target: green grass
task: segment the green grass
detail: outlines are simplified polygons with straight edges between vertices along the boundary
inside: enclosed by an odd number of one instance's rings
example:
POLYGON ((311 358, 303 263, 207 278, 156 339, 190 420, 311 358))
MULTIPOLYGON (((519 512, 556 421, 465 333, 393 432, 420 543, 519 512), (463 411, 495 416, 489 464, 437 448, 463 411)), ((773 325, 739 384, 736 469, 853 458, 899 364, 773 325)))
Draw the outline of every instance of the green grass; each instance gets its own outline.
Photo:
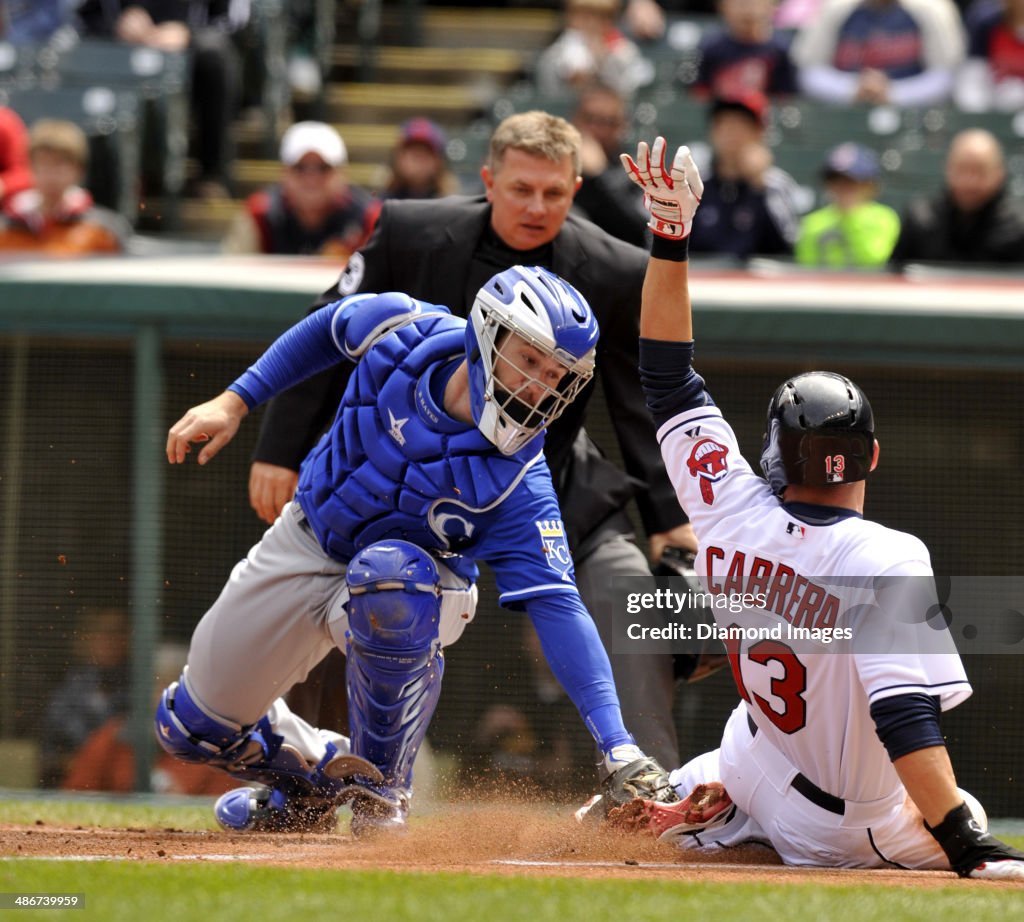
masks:
POLYGON ((117 827, 193 830, 217 829, 212 810, 213 798, 206 802, 196 798, 182 798, 166 803, 151 804, 134 802, 128 799, 122 801, 105 797, 80 796, 66 799, 0 799, 0 824, 35 824, 38 820, 49 826, 117 827))
MULTIPOLYGON (((950 922, 1008 921, 1021 915, 1024 888, 998 889, 950 880, 948 886, 918 889, 878 885, 834 886, 776 881, 769 883, 706 883, 697 872, 680 870, 678 877, 655 880, 584 880, 514 876, 398 873, 256 867, 251 864, 211 862, 84 862, 0 859, 0 892, 81 893, 87 904, 83 910, 0 910, 0 919, 47 918, 190 922, 194 919, 350 919, 368 922, 460 922, 464 919, 485 922, 670 922, 674 919, 772 920, 860 922, 864 920, 950 922)), ((0 799, 0 823, 144 828, 213 829, 209 803, 188 798, 166 804, 83 798, 0 799)), ((1024 836, 1008 837, 1019 847, 1024 846, 1024 836)))
MULTIPOLYGON (((710 884, 695 880, 649 881, 612 881, 457 875, 264 869, 233 865, 82 864, 54 862, 0 863, 0 891, 84 893, 85 909, 60 913, 71 919, 135 920, 250 919, 359 919, 377 922, 458 922, 465 919, 492 922, 628 922, 644 920, 700 919, 757 920, 887 920, 1003 922, 1019 916, 1022 892, 951 884, 948 888, 926 889, 769 884, 710 884)), ((37 916, 45 911, 18 910, 17 918, 37 916)))

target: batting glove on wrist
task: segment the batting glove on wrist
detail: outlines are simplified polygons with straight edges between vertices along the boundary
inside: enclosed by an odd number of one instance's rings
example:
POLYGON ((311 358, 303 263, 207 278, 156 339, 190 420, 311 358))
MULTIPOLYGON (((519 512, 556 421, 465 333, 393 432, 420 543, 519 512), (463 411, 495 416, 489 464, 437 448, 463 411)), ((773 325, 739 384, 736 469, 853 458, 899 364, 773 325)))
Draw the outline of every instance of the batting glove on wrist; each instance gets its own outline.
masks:
POLYGON ((627 174, 645 193, 645 205, 651 216, 648 226, 654 234, 670 240, 684 240, 691 231, 693 218, 703 194, 704 186, 689 148, 685 146, 678 147, 670 171, 665 164, 666 140, 659 136, 650 149, 645 141, 639 143, 635 160, 627 154, 621 154, 620 159, 627 174))
POLYGON ((1024 880, 1024 855, 994 837, 980 826, 965 803, 950 811, 936 827, 925 826, 945 852, 953 869, 962 877, 997 880, 1024 880))

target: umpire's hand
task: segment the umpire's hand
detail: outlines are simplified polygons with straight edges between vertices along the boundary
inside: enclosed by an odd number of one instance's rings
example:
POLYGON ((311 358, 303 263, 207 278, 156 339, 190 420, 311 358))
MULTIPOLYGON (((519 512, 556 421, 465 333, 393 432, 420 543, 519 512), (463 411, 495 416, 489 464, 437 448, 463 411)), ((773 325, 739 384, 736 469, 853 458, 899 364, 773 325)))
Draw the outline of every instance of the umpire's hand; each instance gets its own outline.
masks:
POLYGON ((298 473, 288 468, 257 461, 251 465, 249 480, 249 497, 251 506, 261 520, 272 525, 283 508, 294 496, 298 481, 298 473))
POLYGON ((213 458, 235 435, 243 418, 248 414, 248 407, 239 395, 231 391, 226 391, 217 397, 190 409, 169 431, 166 446, 166 452, 169 463, 183 463, 190 452, 192 443, 205 443, 198 455, 198 464, 203 465, 213 458))

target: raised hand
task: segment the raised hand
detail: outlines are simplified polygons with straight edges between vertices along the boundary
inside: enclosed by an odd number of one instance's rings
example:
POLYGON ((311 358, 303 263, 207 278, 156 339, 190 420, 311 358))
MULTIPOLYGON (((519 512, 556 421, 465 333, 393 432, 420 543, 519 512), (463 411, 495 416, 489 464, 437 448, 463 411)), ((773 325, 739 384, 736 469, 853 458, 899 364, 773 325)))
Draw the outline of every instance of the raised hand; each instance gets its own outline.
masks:
POLYGON ((692 221, 703 194, 704 186, 689 148, 681 145, 676 151, 671 170, 666 167, 665 160, 666 140, 658 136, 650 149, 645 141, 639 143, 635 160, 627 154, 621 154, 620 159, 627 174, 645 192, 645 205, 652 216, 648 225, 655 234, 670 240, 682 240, 688 236, 692 227, 692 221))

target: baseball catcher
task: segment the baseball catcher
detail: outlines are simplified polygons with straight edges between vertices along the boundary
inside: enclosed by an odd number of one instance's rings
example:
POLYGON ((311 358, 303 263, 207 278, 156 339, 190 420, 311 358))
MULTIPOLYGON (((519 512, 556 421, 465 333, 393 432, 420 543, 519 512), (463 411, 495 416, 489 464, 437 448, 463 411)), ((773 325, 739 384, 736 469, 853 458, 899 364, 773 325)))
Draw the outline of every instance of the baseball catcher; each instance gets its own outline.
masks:
POLYGON ((235 830, 308 829, 332 825, 338 804, 351 805, 353 834, 404 828, 412 794, 413 765, 439 698, 446 651, 475 615, 477 560, 489 562, 495 574, 502 606, 525 611, 536 627, 545 655, 598 743, 614 799, 675 800, 664 771, 641 752, 623 724, 606 653, 576 588, 565 532, 542 449, 544 433, 592 377, 598 329, 592 311, 578 291, 545 269, 516 266, 494 276, 479 291, 468 322, 437 306, 397 293, 353 295, 319 309, 288 331, 222 394, 190 410, 170 429, 166 449, 170 463, 183 463, 195 443, 203 465, 231 440, 249 410, 305 377, 341 361, 356 364, 333 424, 303 464, 296 498, 232 573, 222 593, 195 629, 186 670, 164 693, 156 713, 157 737, 164 748, 183 760, 212 763, 249 784, 221 796, 214 811, 222 827, 235 830), (335 646, 345 651, 351 739, 320 731, 291 713, 281 697, 335 646))

